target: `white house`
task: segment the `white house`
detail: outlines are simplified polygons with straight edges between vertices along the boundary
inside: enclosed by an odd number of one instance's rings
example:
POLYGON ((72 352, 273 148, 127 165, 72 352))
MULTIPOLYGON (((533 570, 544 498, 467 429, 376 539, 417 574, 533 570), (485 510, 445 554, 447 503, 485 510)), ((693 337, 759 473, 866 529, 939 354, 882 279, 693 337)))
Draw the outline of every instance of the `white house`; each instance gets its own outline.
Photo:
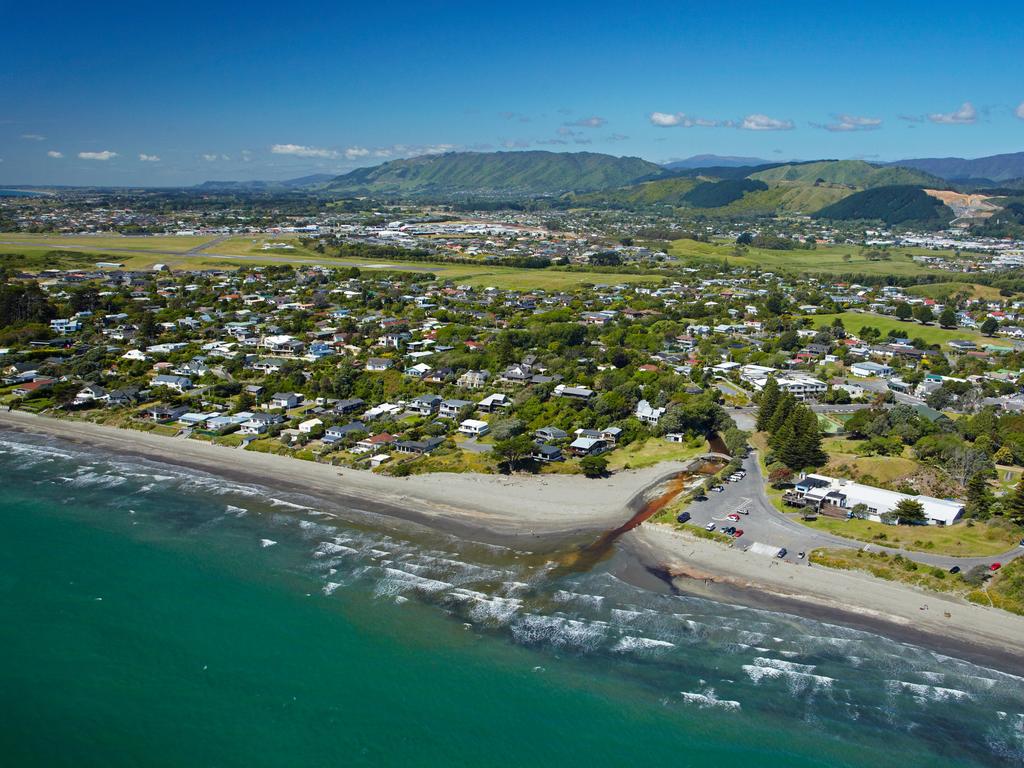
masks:
POLYGON ((303 434, 309 434, 319 427, 323 427, 323 421, 318 418, 314 418, 309 420, 301 422, 298 427, 299 432, 303 434))
POLYGON ((665 407, 654 407, 646 400, 642 400, 637 403, 635 413, 636 417, 642 422, 649 424, 657 424, 666 411, 665 407))
POLYGON ((828 504, 851 510, 862 503, 867 509, 867 518, 876 522, 882 522, 882 516, 893 513, 901 500, 912 499, 922 505, 929 525, 951 525, 962 515, 965 506, 961 502, 921 495, 915 496, 879 488, 843 479, 809 473, 795 485, 795 492, 814 506, 828 504))
POLYGON ((489 433, 489 426, 487 422, 481 420, 471 419, 466 419, 459 424, 458 432, 472 437, 478 437, 489 433))
POLYGON ((890 366, 870 361, 854 363, 850 368, 850 373, 855 376, 862 377, 875 377, 888 378, 893 374, 893 370, 890 366))

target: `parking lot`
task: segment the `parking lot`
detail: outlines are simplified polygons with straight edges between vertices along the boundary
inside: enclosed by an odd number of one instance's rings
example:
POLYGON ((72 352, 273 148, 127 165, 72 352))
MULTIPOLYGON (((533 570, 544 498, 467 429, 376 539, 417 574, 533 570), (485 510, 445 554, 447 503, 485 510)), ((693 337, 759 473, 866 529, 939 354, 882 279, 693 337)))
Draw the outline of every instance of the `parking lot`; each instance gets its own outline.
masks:
POLYGON ((743 530, 743 535, 734 540, 734 546, 745 549, 756 542, 775 547, 781 547, 787 550, 786 560, 799 563, 798 552, 808 552, 815 547, 836 546, 840 542, 829 535, 819 533, 787 519, 776 510, 764 495, 762 478, 755 454, 742 462, 746 476, 735 482, 722 482, 723 492, 708 491, 706 502, 692 501, 685 509, 692 515, 689 524, 705 528, 709 522, 715 522, 717 532, 724 527, 733 526, 743 530), (740 518, 738 522, 729 519, 729 514, 737 514, 740 518))

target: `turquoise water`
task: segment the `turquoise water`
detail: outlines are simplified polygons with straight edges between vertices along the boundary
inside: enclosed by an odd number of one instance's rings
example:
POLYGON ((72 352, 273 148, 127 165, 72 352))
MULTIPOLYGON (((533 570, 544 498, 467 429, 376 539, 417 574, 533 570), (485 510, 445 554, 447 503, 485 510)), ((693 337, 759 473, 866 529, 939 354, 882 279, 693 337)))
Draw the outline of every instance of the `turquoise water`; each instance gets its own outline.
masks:
POLYGON ((643 591, 615 578, 609 563, 592 572, 553 577, 551 565, 524 552, 387 529, 386 524, 329 520, 314 502, 195 473, 10 434, 0 434, 2 536, 0 540, 0 754, 9 766, 540 765, 826 766, 1014 765, 1024 763, 1024 689, 1021 679, 868 634, 786 615, 643 591))

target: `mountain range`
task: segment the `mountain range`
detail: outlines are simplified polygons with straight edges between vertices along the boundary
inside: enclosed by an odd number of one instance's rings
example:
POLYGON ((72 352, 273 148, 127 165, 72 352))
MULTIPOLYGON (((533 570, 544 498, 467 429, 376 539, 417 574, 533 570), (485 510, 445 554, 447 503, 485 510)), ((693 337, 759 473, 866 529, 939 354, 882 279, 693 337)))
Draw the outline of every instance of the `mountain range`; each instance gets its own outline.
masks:
POLYGON ((618 157, 590 152, 560 153, 541 151, 517 151, 513 152, 456 152, 402 159, 367 168, 360 168, 336 178, 325 186, 324 191, 341 194, 430 195, 500 195, 505 196, 554 194, 615 188, 664 173, 663 167, 636 157, 618 157))
POLYGON ((1001 187, 988 193, 990 199, 1014 198, 1024 186, 1024 152, 969 160, 954 158, 926 158, 888 163, 871 163, 861 160, 825 160, 769 163, 755 158, 700 155, 660 166, 636 157, 620 157, 590 152, 515 151, 511 152, 454 152, 395 160, 334 176, 318 174, 280 182, 207 182, 196 188, 205 191, 307 192, 328 197, 378 196, 446 200, 490 198, 495 201, 544 197, 556 204, 635 209, 658 207, 690 209, 710 217, 754 217, 794 214, 815 215, 834 219, 881 220, 889 224, 949 222, 955 212, 927 190, 985 193, 986 187, 1001 187))
POLYGON ((902 160, 889 164, 920 170, 947 180, 956 180, 1000 183, 1024 178, 1024 152, 1018 152, 971 159, 954 157, 938 158, 923 158, 902 160))

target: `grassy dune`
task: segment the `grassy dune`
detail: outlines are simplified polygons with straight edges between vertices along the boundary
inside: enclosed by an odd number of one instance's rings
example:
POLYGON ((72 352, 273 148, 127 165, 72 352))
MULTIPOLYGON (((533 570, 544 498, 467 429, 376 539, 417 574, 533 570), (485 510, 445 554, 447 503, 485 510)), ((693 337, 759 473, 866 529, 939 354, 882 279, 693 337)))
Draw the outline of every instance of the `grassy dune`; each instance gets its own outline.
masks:
POLYGON ((937 272, 913 261, 913 256, 923 254, 952 256, 952 252, 938 252, 921 249, 890 249, 891 261, 869 261, 862 257, 858 246, 844 245, 820 246, 813 250, 799 250, 783 251, 753 248, 748 248, 740 255, 735 255, 735 243, 704 243, 686 239, 671 242, 670 254, 685 260, 701 262, 726 260, 731 265, 756 267, 769 270, 815 274, 835 274, 858 273, 876 275, 902 275, 909 276, 925 274, 955 275, 951 272, 937 272))
POLYGON ((992 340, 973 330, 960 328, 956 329, 943 329, 936 324, 924 325, 912 320, 903 322, 897 318, 869 313, 846 312, 837 314, 821 314, 808 317, 814 327, 828 326, 837 318, 841 319, 846 330, 856 335, 864 325, 876 328, 886 337, 891 329, 895 331, 902 337, 911 338, 921 337, 926 343, 943 345, 954 339, 968 339, 980 343, 991 343, 992 340))

